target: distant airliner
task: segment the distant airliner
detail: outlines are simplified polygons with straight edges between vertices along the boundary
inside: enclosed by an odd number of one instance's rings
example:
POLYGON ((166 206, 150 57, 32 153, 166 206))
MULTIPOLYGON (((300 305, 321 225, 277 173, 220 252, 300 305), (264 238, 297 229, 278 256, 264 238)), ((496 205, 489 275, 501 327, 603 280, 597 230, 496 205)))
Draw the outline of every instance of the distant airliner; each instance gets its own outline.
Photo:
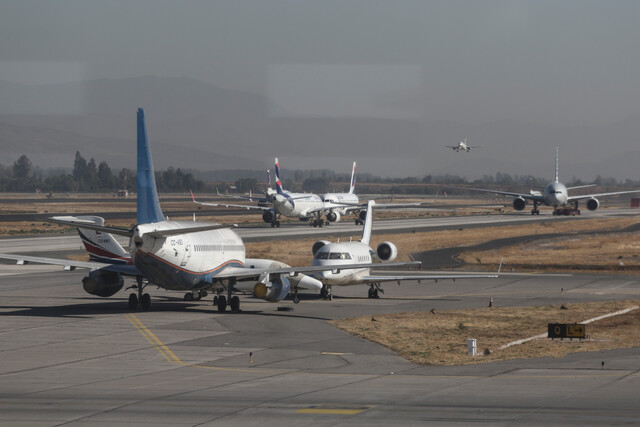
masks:
POLYGON ((600 203, 596 197, 600 197, 640 192, 640 190, 588 194, 573 196, 569 196, 568 190, 595 186, 595 184, 567 187, 563 183, 559 182, 559 175, 558 170, 559 166, 558 153, 558 149, 556 146, 555 167, 555 179, 545 187, 543 191, 530 190, 530 193, 520 193, 483 189, 470 188, 469 190, 480 191, 516 197, 513 202, 513 208, 518 211, 524 210, 528 200, 532 201, 533 207, 531 214, 539 214, 538 205, 554 206, 553 215, 558 214, 558 208, 569 205, 574 209, 574 213, 579 214, 579 201, 587 199, 586 204, 587 210, 594 211, 599 208, 600 203))
POLYGON ((481 146, 471 146, 467 145, 467 138, 463 139, 465 140, 459 142, 458 145, 454 146, 447 146, 445 147, 450 148, 453 150, 457 152, 464 151, 471 151, 471 149, 476 148, 481 148, 481 146))

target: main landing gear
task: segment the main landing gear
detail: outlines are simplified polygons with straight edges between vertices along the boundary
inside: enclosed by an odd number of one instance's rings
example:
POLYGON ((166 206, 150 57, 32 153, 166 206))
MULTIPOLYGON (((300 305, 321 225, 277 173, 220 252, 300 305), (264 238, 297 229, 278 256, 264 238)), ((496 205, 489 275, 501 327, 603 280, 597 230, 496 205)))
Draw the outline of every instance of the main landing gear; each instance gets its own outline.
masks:
POLYGON ((539 215, 539 210, 537 209, 539 205, 539 202, 535 201, 533 201, 533 208, 531 212, 532 215, 539 215))
POLYGON ((229 305, 232 312, 240 312, 240 300, 238 296, 231 295, 235 286, 236 280, 232 278, 227 286, 227 296, 223 295, 220 291, 213 299, 213 305, 217 307, 219 313, 224 313, 229 305))
POLYGON ((328 285, 323 285, 323 286, 320 291, 320 297, 326 300, 329 299, 329 300, 333 300, 332 288, 328 285))
POLYGON ((142 310, 149 310, 151 303, 151 299, 149 293, 142 293, 144 289, 148 283, 145 283, 142 276, 136 276, 137 284, 132 286, 127 289, 137 289, 138 293, 130 293, 128 300, 128 306, 130 310, 136 310, 139 303, 142 310))
POLYGON ((280 225, 280 221, 278 220, 274 220, 276 221, 271 222, 271 225, 272 229, 274 227, 278 227, 279 229, 280 225))
POLYGON ((300 302, 300 298, 298 295, 297 289, 293 291, 291 295, 291 298, 294 304, 298 304, 300 302))
MULTIPOLYGON (((324 224, 324 220, 323 222, 322 218, 317 218, 310 222, 310 226, 317 227, 322 227, 324 224)), ((328 226, 328 221, 327 224, 328 226)))
POLYGON ((371 283, 368 292, 368 298, 373 299, 378 299, 379 297, 379 292, 384 293, 384 290, 380 288, 380 287, 378 283, 371 283))

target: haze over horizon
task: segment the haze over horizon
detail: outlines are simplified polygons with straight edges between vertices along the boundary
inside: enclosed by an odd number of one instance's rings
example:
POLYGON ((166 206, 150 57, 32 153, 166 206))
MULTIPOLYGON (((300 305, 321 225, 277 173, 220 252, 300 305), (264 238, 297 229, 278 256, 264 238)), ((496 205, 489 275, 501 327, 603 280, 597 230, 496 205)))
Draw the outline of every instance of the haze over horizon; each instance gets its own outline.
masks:
POLYGON ((383 176, 435 175, 448 173, 473 178, 499 172, 552 178, 554 146, 560 146, 560 179, 607 177, 640 179, 640 95, 636 77, 639 73, 640 5, 633 1, 390 1, 373 3, 365 0, 312 2, 291 0, 181 3, 143 0, 135 2, 14 2, 3 5, 0 21, 0 140, 5 164, 11 164, 24 149, 38 166, 69 166, 77 149, 87 158, 105 159, 114 167, 132 167, 136 107, 145 107, 157 167, 267 169, 278 155, 285 169, 326 168, 345 174, 356 160, 360 171, 383 176), (445 148, 465 137, 482 149, 457 154, 445 148))

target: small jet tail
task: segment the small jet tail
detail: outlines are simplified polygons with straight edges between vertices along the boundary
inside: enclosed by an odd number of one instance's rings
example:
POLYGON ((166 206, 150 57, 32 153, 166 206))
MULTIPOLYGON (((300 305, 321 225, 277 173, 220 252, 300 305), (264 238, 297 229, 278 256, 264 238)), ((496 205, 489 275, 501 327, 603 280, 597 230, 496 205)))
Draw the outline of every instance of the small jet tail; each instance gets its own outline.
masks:
POLYGON ((165 220, 160 205, 156 185, 152 160, 149 142, 147 134, 145 118, 143 109, 139 108, 137 114, 137 224, 160 222, 165 220))
POLYGON ((367 210, 363 228, 363 232, 361 242, 368 245, 370 244, 370 240, 372 228, 373 214, 373 207, 376 201, 370 200, 367 205, 367 210))
POLYGON ((356 180, 356 162, 353 162, 353 165, 351 179, 350 185, 349 194, 354 194, 355 190, 356 180))
POLYGON ((555 166, 555 182, 558 183, 559 181, 559 152, 558 147, 556 147, 555 166))
POLYGON ((267 188, 270 189, 271 189, 271 179, 270 170, 268 169, 266 170, 267 176, 267 188))
POLYGON ((280 171, 278 158, 275 158, 275 170, 276 184, 276 188, 277 194, 284 195, 284 191, 282 185, 280 175, 280 171))
MULTIPOLYGON (((129 254, 110 233, 87 229, 81 227, 77 227, 77 231, 89 255, 91 261, 95 261, 110 264, 131 264, 131 259, 129 254)), ((80 216, 75 219, 82 221, 89 221, 99 226, 104 226, 104 218, 96 216, 80 216)))

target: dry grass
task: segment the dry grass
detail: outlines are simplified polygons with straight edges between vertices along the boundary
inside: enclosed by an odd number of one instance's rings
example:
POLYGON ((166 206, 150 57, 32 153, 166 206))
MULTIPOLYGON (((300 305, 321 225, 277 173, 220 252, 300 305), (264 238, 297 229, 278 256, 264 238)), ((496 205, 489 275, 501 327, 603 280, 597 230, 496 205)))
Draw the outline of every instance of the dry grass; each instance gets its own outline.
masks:
POLYGON ((619 301, 615 302, 600 302, 569 305, 567 310, 561 310, 559 306, 490 308, 446 311, 435 313, 406 313, 375 316, 375 322, 370 316, 330 321, 329 323, 354 335, 381 344, 411 361, 419 364, 438 365, 470 364, 501 360, 538 357, 561 357, 570 353, 634 347, 640 346, 640 310, 588 324, 586 331, 589 339, 581 341, 539 339, 498 351, 502 345, 546 332, 548 323, 578 323, 588 319, 637 305, 640 301, 619 301), (479 354, 490 348, 491 354, 472 357, 467 355, 466 341, 475 337, 479 354))

